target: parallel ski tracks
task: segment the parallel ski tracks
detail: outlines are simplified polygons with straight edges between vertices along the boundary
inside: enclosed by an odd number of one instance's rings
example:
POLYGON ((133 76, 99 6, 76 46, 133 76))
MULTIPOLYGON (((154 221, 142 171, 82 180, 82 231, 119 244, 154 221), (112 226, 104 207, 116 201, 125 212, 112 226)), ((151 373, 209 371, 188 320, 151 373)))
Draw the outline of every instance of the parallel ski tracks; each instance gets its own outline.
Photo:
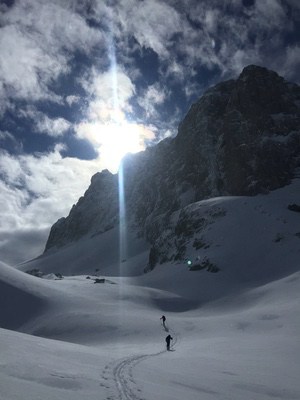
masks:
MULTIPOLYGON (((106 383, 101 385, 109 389, 107 400, 145 400, 142 396, 142 392, 133 377, 133 368, 142 361, 151 357, 157 356, 166 352, 168 350, 164 350, 150 354, 143 354, 127 357, 107 365, 104 369, 102 376, 106 383), (110 380, 112 384, 108 384, 110 380)), ((177 342, 177 336, 174 331, 170 329, 170 332, 173 338, 173 347, 177 342)))

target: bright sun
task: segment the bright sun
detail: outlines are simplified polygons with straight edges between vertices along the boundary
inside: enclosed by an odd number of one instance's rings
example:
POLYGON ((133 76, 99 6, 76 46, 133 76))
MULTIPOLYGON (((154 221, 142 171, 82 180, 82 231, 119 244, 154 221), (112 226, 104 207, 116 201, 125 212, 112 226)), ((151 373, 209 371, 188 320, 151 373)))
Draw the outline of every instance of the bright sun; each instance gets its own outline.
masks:
POLYGON ((92 99, 88 107, 87 120, 79 123, 76 127, 76 132, 78 137, 90 142, 99 155, 99 168, 104 169, 108 169, 114 173, 118 172, 120 163, 125 154, 130 153, 135 153, 144 150, 146 140, 151 140, 155 139, 156 129, 151 125, 146 125, 132 121, 127 121, 127 115, 132 115, 132 110, 129 101, 135 92, 134 85, 124 72, 120 69, 117 66, 113 48, 112 47, 111 62, 111 68, 106 72, 99 75, 95 75, 92 79, 91 90, 92 99))
POLYGON ((116 173, 119 167, 121 159, 128 153, 135 153, 145 149, 145 139, 154 139, 154 132, 148 127, 144 125, 135 123, 134 122, 130 123, 124 119, 119 123, 109 122, 105 123, 97 121, 81 123, 77 128, 77 132, 80 137, 87 139, 92 143, 94 147, 99 153, 102 168, 109 169, 111 172, 116 173))
POLYGON ((123 123, 121 124, 111 124, 101 128, 104 129, 100 135, 101 137, 101 145, 100 149, 101 159, 103 163, 107 166, 107 168, 113 172, 117 171, 120 164, 122 158, 128 153, 135 153, 140 151, 144 149, 143 142, 141 139, 140 134, 141 134, 139 125, 127 123, 123 123))

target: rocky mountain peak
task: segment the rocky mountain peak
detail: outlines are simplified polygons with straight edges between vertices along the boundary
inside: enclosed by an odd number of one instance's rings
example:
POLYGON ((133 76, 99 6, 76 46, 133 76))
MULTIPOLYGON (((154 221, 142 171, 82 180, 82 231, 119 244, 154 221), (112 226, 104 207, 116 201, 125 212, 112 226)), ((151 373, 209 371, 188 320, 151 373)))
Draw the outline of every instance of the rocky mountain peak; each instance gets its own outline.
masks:
POLYGON ((265 80, 269 79, 273 80, 284 81, 284 78, 279 76, 276 72, 268 69, 264 67, 252 64, 243 68, 242 72, 241 73, 238 78, 238 80, 242 80, 244 81, 256 79, 260 79, 265 80))
MULTIPOLYGON (((226 195, 253 195, 270 191, 289 183, 295 169, 300 163, 300 89, 298 85, 287 82, 275 72, 259 66, 251 65, 243 69, 238 79, 222 82, 207 90, 199 100, 192 106, 178 128, 178 135, 174 138, 165 140, 143 152, 126 157, 124 161, 124 169, 126 212, 130 226, 151 243, 155 243, 174 212, 178 212, 194 202, 210 197, 226 195)), ((83 236, 100 234, 118 224, 118 177, 106 170, 92 176, 90 187, 71 210, 69 216, 61 219, 52 227, 46 247, 46 251, 52 247, 62 246, 83 236)))
POLYGON ((235 109, 250 118, 257 119, 267 115, 285 112, 291 112, 295 111, 295 106, 291 98, 285 95, 289 90, 287 87, 288 83, 275 72, 259 66, 251 65, 244 68, 237 80, 228 105, 229 109, 235 109))

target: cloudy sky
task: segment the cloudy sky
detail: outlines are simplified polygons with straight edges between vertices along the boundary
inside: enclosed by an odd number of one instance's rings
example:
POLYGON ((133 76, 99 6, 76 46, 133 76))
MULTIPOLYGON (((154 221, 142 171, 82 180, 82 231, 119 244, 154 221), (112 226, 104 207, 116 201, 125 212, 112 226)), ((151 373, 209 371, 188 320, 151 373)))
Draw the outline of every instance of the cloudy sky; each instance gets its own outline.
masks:
POLYGON ((2 261, 15 264, 38 255, 42 252, 51 226, 57 219, 68 214, 70 208, 88 187, 92 174, 105 168, 116 171, 121 156, 127 152, 136 152, 176 133, 178 124, 194 101, 210 86, 222 80, 236 77, 247 64, 257 64, 273 69, 289 80, 300 83, 300 2, 295 0, 38 0, 0 0, 0 257, 2 261))

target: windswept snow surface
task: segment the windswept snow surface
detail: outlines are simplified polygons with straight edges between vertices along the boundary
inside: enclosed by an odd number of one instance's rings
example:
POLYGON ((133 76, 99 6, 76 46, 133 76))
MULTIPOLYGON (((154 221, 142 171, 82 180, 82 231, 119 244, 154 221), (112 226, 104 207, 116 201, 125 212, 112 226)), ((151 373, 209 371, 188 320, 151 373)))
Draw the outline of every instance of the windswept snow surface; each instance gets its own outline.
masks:
MULTIPOLYGON (((207 227, 203 234, 210 247, 196 251, 191 245, 189 259, 206 256, 220 267, 220 272, 189 271, 185 263, 159 265, 151 272, 144 275, 138 272, 138 263, 142 272, 146 257, 145 249, 140 243, 125 264, 113 264, 111 256, 107 267, 103 254, 99 274, 106 279, 104 283, 94 283, 94 276, 88 274, 95 270, 84 251, 95 241, 76 242, 77 254, 81 254, 80 261, 73 256, 71 246, 26 264, 23 269, 38 268, 47 272, 57 272, 55 261, 71 272, 70 258, 76 263, 77 276, 66 276, 61 280, 48 280, 34 277, 0 263, 0 400, 73 400, 85 398, 111 400, 196 400, 241 400, 300 399, 300 320, 299 311, 300 289, 300 214, 287 209, 288 204, 299 203, 300 182, 297 178, 291 185, 263 196, 236 198, 222 198, 201 202, 201 208, 216 204, 226 210, 226 214, 207 227), (165 350, 165 338, 169 332, 174 339, 170 352, 165 350), (166 328, 161 325, 160 318, 163 313, 167 318, 166 328), (130 273, 122 273, 126 267, 132 268, 130 273)), ((92 256, 95 263, 98 255, 95 248, 92 256)))

